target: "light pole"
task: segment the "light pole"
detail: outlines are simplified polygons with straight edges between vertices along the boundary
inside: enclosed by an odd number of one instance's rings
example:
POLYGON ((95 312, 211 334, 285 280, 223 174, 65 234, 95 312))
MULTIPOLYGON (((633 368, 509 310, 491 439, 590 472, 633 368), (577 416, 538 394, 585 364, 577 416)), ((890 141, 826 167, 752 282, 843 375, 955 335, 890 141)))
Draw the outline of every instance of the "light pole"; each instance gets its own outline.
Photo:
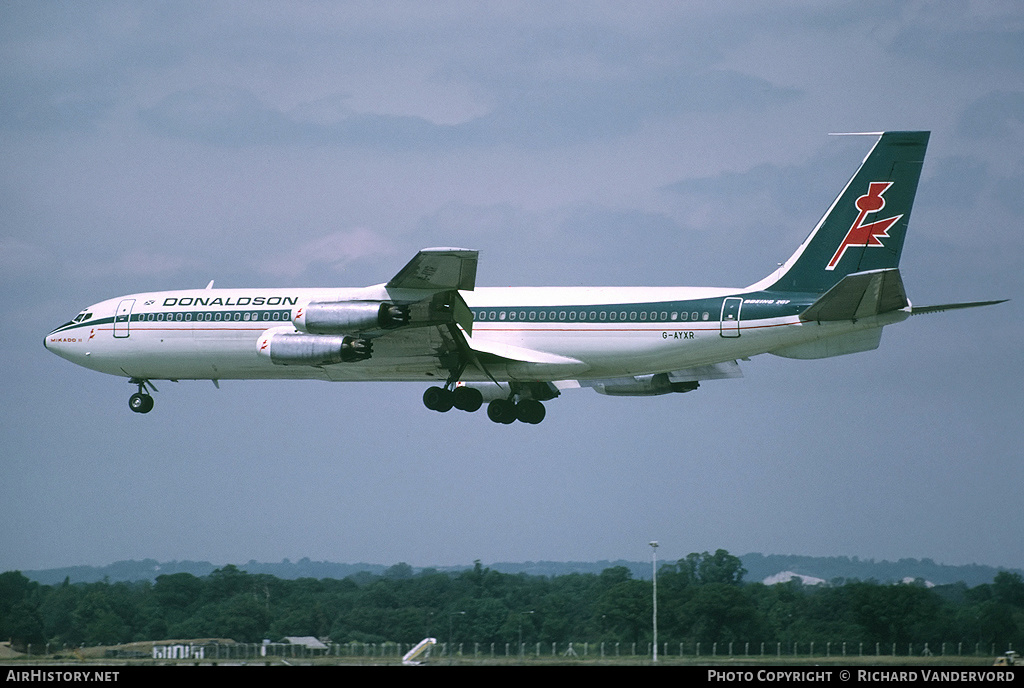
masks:
POLYGON ((658 644, 657 629, 657 563, 656 552, 658 545, 658 541, 650 541, 649 544, 652 549, 652 570, 653 590, 652 594, 653 606, 653 616, 652 620, 653 630, 653 662, 657 663, 658 644))

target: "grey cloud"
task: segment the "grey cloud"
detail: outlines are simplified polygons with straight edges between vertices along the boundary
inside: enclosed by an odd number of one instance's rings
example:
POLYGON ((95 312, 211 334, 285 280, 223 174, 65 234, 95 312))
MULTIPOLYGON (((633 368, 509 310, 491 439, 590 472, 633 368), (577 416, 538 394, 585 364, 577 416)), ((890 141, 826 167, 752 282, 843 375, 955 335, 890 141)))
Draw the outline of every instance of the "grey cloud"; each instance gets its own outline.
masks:
POLYGON ((979 160, 962 156, 944 158, 929 162, 926 175, 918 192, 917 204, 924 207, 939 206, 951 206, 962 207, 975 204, 982 192, 992 181, 987 165, 979 160))
POLYGON ((85 130, 93 128, 98 121, 107 114, 113 103, 111 98, 91 90, 47 84, 32 84, 7 81, 0 84, 5 96, 0 101, 0 126, 6 129, 47 130, 85 130))
POLYGON ((235 146, 256 143, 287 143, 293 141, 298 130, 297 125, 282 113, 268 106, 247 90, 235 87, 223 87, 205 86, 171 94, 153 106, 140 112, 140 119, 156 133, 171 137, 193 138, 212 144, 235 146))
POLYGON ((38 273, 44 272, 54 259, 52 251, 36 242, 13 237, 0 237, 0 282, 11 284, 16 284, 23 280, 29 279, 38 273))
POLYGON ((481 251, 478 284, 482 286, 518 285, 598 285, 679 284, 678 270, 685 262, 679 255, 682 244, 693 248, 693 235, 667 214, 637 209, 612 208, 596 204, 582 204, 551 211, 530 213, 510 205, 478 206, 451 204, 418 222, 414 235, 424 245, 449 242, 453 236, 481 251))
MULTIPOLYGON (((664 193, 686 197, 697 196, 712 199, 724 206, 753 201, 760 203, 767 201, 777 211, 798 215, 820 215, 827 208, 821 204, 831 201, 841 189, 840 185, 853 173, 857 161, 850 159, 844 146, 832 139, 819 155, 800 165, 788 165, 762 164, 745 171, 727 171, 715 176, 682 180, 661 188, 664 193)), ((751 214, 751 220, 758 220, 758 214, 751 214)))
POLYGON ((1009 136, 1024 123, 1024 92, 1016 91, 995 91, 977 99, 966 107, 958 123, 959 133, 968 138, 996 138, 1009 136))
POLYGON ((215 7, 189 6, 178 10, 117 5, 76 20, 76 12, 49 9, 50 19, 41 23, 24 11, 14 18, 23 36, 7 35, 2 46, 11 59, 3 77, 9 97, 0 108, 0 120, 8 126, 62 127, 92 125, 122 99, 131 108, 157 80, 181 85, 138 113, 141 121, 156 134, 224 146, 272 144, 343 145, 385 150, 413 150, 452 146, 522 145, 539 148, 612 138, 633 132, 649 119, 668 115, 742 110, 757 112, 800 95, 759 78, 716 66, 726 46, 741 40, 741 33, 724 25, 701 26, 685 15, 667 17, 665 23, 623 28, 588 16, 573 22, 553 21, 549 12, 505 23, 503 15, 444 19, 443 13, 383 12, 382 16, 317 9, 288 12, 267 8, 240 19, 215 7), (276 105, 292 98, 264 84, 300 83, 298 94, 315 92, 328 78, 344 82, 346 75, 378 72, 383 81, 393 74, 420 74, 463 87, 486 103, 488 114, 455 126, 437 124, 424 117, 398 115, 365 107, 330 122, 305 119, 303 112, 315 99, 295 107, 276 105))
POLYGON ((331 120, 325 120, 322 111, 317 118, 309 118, 310 111, 316 110, 316 104, 305 106, 293 112, 284 112, 263 101, 250 91, 235 87, 204 86, 174 93, 139 113, 140 121, 154 133, 165 137, 194 139, 208 144, 220 146, 281 145, 297 144, 312 145, 339 145, 386 149, 413 149, 453 143, 450 126, 437 125, 418 117, 336 111, 331 120))
POLYGON ((52 130, 88 130, 107 117, 127 88, 154 73, 181 62, 182 47, 167 40, 165 32, 139 18, 147 11, 116 3, 87 8, 75 3, 44 3, 5 3, 0 19, 0 125, 7 129, 52 130))
MULTIPOLYGON (((392 254, 394 249, 386 238, 364 228, 357 228, 349 231, 338 231, 290 246, 280 252, 262 258, 254 262, 260 270, 276 277, 294 277, 303 276, 312 266, 325 266, 335 274, 342 272, 346 265, 354 261, 374 256, 392 254)), ((386 278, 382 274, 381 281, 386 278)))
POLYGON ((731 71, 709 71, 655 76, 614 78, 589 81, 577 80, 558 80, 525 85, 517 92, 503 92, 504 101, 491 114, 466 125, 479 139, 505 142, 514 140, 536 145, 558 145, 594 140, 607 140, 634 132, 644 123, 656 118, 687 113, 725 112, 734 110, 759 111, 768 106, 788 101, 797 95, 796 91, 775 87, 765 80, 731 71))
POLYGON ((271 106, 249 91, 241 88, 206 86, 173 93, 139 113, 139 119, 157 135, 195 139, 212 145, 235 146, 274 144, 338 145, 387 150, 409 150, 509 144, 537 148, 611 139, 636 131, 647 120, 677 114, 745 110, 755 112, 798 96, 796 90, 776 88, 764 80, 727 70, 657 79, 589 82, 568 80, 534 85, 516 93, 506 93, 490 113, 461 124, 436 124, 422 117, 338 111, 333 120, 305 118, 317 105, 305 105, 290 113, 271 106))
POLYGON ((922 59, 958 74, 978 69, 1019 70, 1024 69, 1024 32, 1018 29, 1005 30, 996 28, 938 31, 926 26, 910 25, 898 34, 889 45, 890 51, 922 59))
POLYGON ((1015 215, 1024 215, 1024 164, 1020 164, 1011 175, 996 181, 994 192, 994 197, 1015 215))

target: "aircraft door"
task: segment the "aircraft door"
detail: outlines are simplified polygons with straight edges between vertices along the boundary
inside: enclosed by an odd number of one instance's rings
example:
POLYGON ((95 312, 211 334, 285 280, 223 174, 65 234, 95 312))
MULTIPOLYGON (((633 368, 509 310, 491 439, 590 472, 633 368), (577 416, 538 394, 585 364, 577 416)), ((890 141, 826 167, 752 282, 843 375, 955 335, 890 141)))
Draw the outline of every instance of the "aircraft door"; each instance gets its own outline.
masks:
POLYGON ((124 299, 119 304, 115 314, 113 330, 113 336, 116 338, 127 338, 130 334, 130 325, 131 313, 136 299, 124 299))
POLYGON ((729 297, 724 300, 721 315, 721 326, 720 333, 722 337, 740 337, 740 311, 743 299, 738 297, 729 297))

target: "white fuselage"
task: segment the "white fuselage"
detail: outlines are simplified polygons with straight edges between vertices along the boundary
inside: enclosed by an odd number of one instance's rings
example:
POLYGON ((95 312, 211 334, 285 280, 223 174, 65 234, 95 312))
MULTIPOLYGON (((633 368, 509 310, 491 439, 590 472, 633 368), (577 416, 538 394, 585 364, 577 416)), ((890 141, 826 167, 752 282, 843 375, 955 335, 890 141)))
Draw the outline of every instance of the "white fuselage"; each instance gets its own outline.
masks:
MULTIPOLYGON (((907 316, 902 312, 850 322, 802 323, 796 315, 809 301, 789 302, 738 289, 622 287, 521 287, 517 288, 479 288, 461 293, 473 314, 472 336, 467 340, 475 351, 494 354, 497 361, 487 371, 497 379, 541 381, 614 378, 663 372, 733 360, 895 322, 907 316), (728 301, 734 310, 726 314, 728 301)), ((95 304, 45 338, 45 347, 70 361, 104 373, 138 379, 300 379, 421 381, 443 379, 448 372, 429 350, 429 334, 423 328, 407 327, 374 340, 374 355, 368 360, 327 365, 278 365, 258 353, 258 340, 270 328, 288 329, 298 309, 313 301, 342 301, 379 295, 380 287, 357 289, 205 289, 132 294, 95 304)), ((489 379, 478 369, 468 367, 461 378, 468 381, 489 379)))

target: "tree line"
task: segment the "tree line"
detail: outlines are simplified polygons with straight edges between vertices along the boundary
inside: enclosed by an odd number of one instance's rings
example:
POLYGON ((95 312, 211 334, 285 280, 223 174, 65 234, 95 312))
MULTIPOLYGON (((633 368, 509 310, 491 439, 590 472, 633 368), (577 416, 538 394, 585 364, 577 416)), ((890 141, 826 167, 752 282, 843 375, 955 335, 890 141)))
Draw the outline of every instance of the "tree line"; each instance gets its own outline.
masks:
MULTIPOLYGON (((598 574, 570 574, 550 577, 500 573, 475 563, 475 567, 454 574, 426 568, 418 573, 402 562, 379 574, 361 573, 341 579, 280 579, 268 574, 250 574, 230 564, 202 578, 183 572, 158 576, 155 581, 39 584, 14 571, 0 574, 0 638, 10 639, 15 647, 48 643, 54 648, 174 639, 223 638, 249 643, 289 636, 329 637, 334 643, 415 642, 430 635, 444 642, 513 643, 647 643, 651 641, 652 581, 634 579, 627 567, 610 567, 598 574)), ((797 581, 769 586, 744 582, 745 571, 739 558, 720 550, 693 554, 660 567, 657 578, 659 643, 804 643, 824 641, 889 645, 962 643, 967 647, 1024 647, 1024 580, 1019 573, 999 572, 991 583, 970 587, 962 583, 927 588, 923 581, 900 585, 838 578, 827 585, 803 586, 797 581)))

